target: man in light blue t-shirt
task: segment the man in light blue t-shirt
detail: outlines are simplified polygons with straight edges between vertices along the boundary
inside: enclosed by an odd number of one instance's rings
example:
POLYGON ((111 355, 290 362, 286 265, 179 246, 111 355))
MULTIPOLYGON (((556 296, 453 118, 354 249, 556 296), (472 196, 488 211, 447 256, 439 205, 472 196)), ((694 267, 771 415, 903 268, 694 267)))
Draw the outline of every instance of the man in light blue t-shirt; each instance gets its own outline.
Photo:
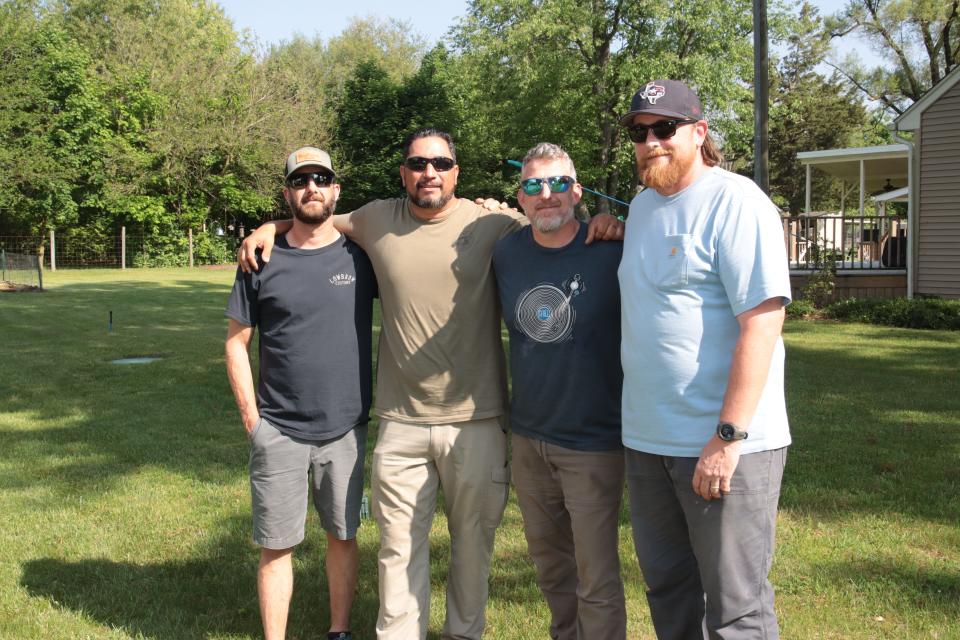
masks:
POLYGON ((638 168, 645 189, 631 203, 619 276, 622 297, 623 433, 634 540, 657 635, 662 639, 724 638, 777 638, 778 628, 768 576, 773 554, 776 513, 789 435, 783 391, 783 345, 780 334, 791 290, 780 219, 772 202, 753 182, 717 167, 722 157, 710 138, 698 96, 680 81, 656 80, 639 89, 621 122, 634 142, 638 168))

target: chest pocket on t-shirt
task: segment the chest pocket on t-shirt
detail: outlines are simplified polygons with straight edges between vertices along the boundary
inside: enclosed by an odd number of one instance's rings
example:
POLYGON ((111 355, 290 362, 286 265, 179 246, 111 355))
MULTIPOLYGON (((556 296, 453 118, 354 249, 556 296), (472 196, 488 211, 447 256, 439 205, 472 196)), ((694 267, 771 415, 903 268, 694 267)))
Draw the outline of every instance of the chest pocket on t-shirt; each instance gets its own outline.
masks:
POLYGON ((690 259, 689 254, 692 242, 691 234, 666 235, 658 240, 655 250, 653 281, 658 288, 675 288, 687 285, 689 280, 690 259))

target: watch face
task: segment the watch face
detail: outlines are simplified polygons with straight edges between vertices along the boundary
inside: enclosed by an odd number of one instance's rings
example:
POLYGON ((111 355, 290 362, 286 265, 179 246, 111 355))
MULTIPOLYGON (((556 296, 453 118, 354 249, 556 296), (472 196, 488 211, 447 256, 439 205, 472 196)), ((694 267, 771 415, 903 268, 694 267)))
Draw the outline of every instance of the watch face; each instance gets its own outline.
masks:
POLYGON ((728 423, 720 423, 717 430, 718 435, 722 440, 727 441, 741 440, 747 438, 746 432, 740 431, 734 424, 728 423))

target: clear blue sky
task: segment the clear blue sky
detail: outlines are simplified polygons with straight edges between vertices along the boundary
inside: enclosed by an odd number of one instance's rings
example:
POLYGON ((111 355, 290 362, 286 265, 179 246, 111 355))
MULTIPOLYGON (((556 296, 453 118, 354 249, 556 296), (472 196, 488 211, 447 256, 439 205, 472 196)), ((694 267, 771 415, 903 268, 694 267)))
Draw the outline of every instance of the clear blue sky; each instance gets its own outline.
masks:
POLYGON ((399 2, 395 0, 346 0, 342 2, 295 0, 218 0, 238 31, 247 28, 251 29, 262 43, 268 44, 290 39, 296 32, 308 37, 319 36, 326 40, 341 33, 353 17, 391 17, 408 21, 416 32, 425 37, 430 47, 440 40, 456 19, 466 13, 467 0, 444 0, 440 2, 399 2))

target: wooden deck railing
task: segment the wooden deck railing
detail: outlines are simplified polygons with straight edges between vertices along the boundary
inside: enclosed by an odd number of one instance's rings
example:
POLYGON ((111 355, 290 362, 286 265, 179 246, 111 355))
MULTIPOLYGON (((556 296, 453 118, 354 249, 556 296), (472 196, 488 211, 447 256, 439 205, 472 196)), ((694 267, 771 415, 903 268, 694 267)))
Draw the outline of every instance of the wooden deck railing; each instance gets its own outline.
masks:
POLYGON ((783 231, 791 270, 816 270, 832 263, 838 271, 906 271, 907 227, 906 220, 895 216, 856 216, 825 213, 782 218, 783 231))

